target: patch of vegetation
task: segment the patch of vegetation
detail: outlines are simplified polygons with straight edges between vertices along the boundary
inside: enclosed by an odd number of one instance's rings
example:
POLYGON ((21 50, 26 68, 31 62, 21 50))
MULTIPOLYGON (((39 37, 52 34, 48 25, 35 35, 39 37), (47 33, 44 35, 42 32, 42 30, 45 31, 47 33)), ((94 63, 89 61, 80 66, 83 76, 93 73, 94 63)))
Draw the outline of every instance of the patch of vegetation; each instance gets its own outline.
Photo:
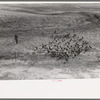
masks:
POLYGON ((53 40, 51 41, 47 44, 41 44, 43 45, 39 48, 41 48, 40 50, 37 46, 36 49, 41 51, 41 50, 45 49, 43 50, 52 57, 56 57, 58 60, 63 59, 65 59, 67 62, 70 58, 74 58, 79 55, 81 54, 79 53, 86 52, 92 49, 92 48, 88 42, 84 40, 84 39, 83 37, 79 37, 75 34, 67 33, 62 33, 64 34, 59 34, 53 35, 53 40))

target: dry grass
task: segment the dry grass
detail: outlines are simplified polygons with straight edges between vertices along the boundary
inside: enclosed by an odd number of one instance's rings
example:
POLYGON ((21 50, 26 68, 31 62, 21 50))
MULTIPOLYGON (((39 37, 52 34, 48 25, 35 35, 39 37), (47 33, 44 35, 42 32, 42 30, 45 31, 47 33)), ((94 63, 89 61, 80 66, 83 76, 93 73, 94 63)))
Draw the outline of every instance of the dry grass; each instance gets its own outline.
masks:
MULTIPOLYGON (((78 12, 68 12, 68 13, 61 10, 56 12, 52 10, 51 11, 48 15, 48 11, 41 14, 40 12, 36 14, 34 14, 34 12, 29 13, 29 9, 28 7, 28 12, 25 12, 26 7, 23 11, 17 11, 17 12, 8 9, 9 7, 8 8, 4 10, 0 10, 0 62, 0 79, 3 80, 16 80, 21 79, 19 80, 30 79, 61 79, 78 78, 76 79, 83 78, 100 78, 100 58, 99 60, 100 50, 100 44, 99 40, 100 38, 99 31, 100 33, 99 24, 99 20, 94 17, 93 16, 95 12, 94 11, 89 13, 91 15, 87 15, 87 13, 79 13, 78 9, 77 10, 78 12), (86 53, 82 53, 74 59, 70 59, 67 63, 65 60, 57 60, 47 55, 36 55, 33 51, 35 50, 33 50, 35 46, 39 46, 43 44, 48 44, 48 42, 52 40, 51 36, 53 35, 51 34, 55 34, 55 29, 57 33, 62 34, 63 32, 70 33, 74 33, 78 35, 79 36, 83 36, 85 40, 89 42, 93 48, 92 50, 86 53), (19 37, 19 44, 15 46, 14 36, 15 32, 19 37), (17 54, 16 59, 15 58, 15 54, 17 54), (97 24, 95 24, 95 19, 97 24)), ((85 9, 81 9, 82 11, 85 9)))

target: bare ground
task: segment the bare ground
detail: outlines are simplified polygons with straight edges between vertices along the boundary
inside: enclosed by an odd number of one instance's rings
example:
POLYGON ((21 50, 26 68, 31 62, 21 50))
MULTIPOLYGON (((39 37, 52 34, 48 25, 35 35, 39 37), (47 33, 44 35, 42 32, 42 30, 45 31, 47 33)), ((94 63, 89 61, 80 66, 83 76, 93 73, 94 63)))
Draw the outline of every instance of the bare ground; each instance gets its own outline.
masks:
POLYGON ((39 56, 39 58, 34 59, 34 57, 30 59, 25 61, 25 59, 23 60, 18 59, 14 59, 0 60, 0 79, 3 80, 22 80, 29 79, 27 80, 34 79, 74 79, 72 78, 76 79, 93 78, 99 78, 100 76, 100 63, 96 56, 96 53, 94 52, 89 52, 85 54, 82 54, 74 59, 71 59, 67 62, 66 62, 62 60, 57 60, 53 58, 41 56, 39 56))
POLYGON ((20 80, 41 79, 75 79, 96 78, 100 78, 100 19, 98 19, 100 14, 99 8, 94 9, 94 8, 89 10, 89 9, 73 7, 69 6, 68 7, 63 5, 59 9, 55 7, 52 10, 52 7, 47 9, 43 9, 42 7, 38 8, 38 11, 36 7, 35 9, 33 6, 27 9, 27 7, 24 7, 20 8, 20 6, 16 5, 14 10, 13 7, 7 6, 7 7, 3 5, 3 6, 0 7, 0 80, 20 80), (40 55, 36 56, 37 55, 32 54, 34 46, 42 45, 40 44, 42 43, 46 43, 50 40, 49 36, 53 33, 55 29, 56 29, 58 33, 67 32, 69 33, 74 31, 77 35, 81 36, 92 45, 93 49, 93 50, 90 51, 84 54, 84 53, 80 55, 74 59, 70 59, 67 63, 63 60, 57 60, 48 56, 44 55, 40 55), (14 35, 16 32, 19 36, 19 44, 15 46, 14 35), (98 11, 98 16, 95 17, 95 10, 98 11), (88 13, 82 13, 86 11, 88 13), (15 58, 15 54, 17 54, 16 56, 15 58), (32 8, 33 7, 33 10, 31 10, 32 8), (41 33, 44 32, 44 34, 41 33), (64 9, 61 8, 63 7, 64 9))
MULTIPOLYGON (((41 45, 41 43, 45 43, 50 39, 47 37, 34 37, 30 36, 32 37, 24 37, 24 40, 27 40, 25 41, 21 41, 21 39, 19 39, 20 43, 17 45, 16 46, 14 40, 12 37, 8 38, 1 38, 0 43, 1 48, 0 49, 1 50, 0 55, 2 55, 0 59, 0 80, 22 80, 41 79, 76 79, 95 78, 100 78, 100 45, 99 41, 98 41, 100 37, 98 36, 94 38, 91 35, 91 37, 87 39, 92 45, 93 49, 90 51, 86 53, 83 53, 77 57, 73 59, 71 59, 67 62, 63 60, 57 60, 56 58, 52 58, 46 55, 37 55, 39 56, 34 55, 34 53, 32 54, 34 46, 41 45), (17 54, 16 56, 15 58, 15 54, 17 54)), ((87 35, 90 34, 90 33, 86 33, 87 35)), ((98 31, 95 32, 98 33, 98 31)), ((92 31, 91 33, 92 34, 92 31)))

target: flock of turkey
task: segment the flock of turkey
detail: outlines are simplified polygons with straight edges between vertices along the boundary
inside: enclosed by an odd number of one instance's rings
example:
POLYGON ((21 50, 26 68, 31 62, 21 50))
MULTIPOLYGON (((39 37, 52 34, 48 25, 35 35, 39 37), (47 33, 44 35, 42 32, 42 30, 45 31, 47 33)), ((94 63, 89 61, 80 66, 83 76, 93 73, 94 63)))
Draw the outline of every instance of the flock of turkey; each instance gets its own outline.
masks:
POLYGON ((37 54, 41 52, 41 53, 48 54, 49 56, 57 58, 57 60, 64 59, 67 61, 71 58, 75 58, 77 56, 81 54, 79 53, 86 52, 92 49, 92 48, 88 42, 83 39, 85 38, 77 36, 77 34, 73 33, 75 34, 68 33, 64 33, 62 34, 56 34, 52 36, 52 40, 47 44, 43 44, 39 47, 35 47, 34 50, 35 52, 36 50, 37 54))

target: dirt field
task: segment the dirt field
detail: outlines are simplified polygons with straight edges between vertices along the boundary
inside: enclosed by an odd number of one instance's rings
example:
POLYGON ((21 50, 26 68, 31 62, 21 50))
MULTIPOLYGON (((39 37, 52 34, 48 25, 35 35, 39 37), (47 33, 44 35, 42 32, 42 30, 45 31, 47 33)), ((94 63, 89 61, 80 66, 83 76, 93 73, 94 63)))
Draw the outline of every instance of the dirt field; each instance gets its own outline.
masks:
POLYGON ((99 12, 100 7, 94 7, 91 4, 89 9, 87 6, 79 5, 69 5, 63 4, 61 5, 49 5, 45 6, 41 5, 36 6, 36 5, 1 5, 0 8, 0 80, 20 80, 41 79, 76 79, 95 78, 99 78, 100 76, 100 10, 99 12), (50 35, 54 34, 55 29, 58 33, 62 34, 64 32, 71 33, 75 33, 79 36, 83 36, 85 40, 89 42, 93 48, 93 49, 88 52, 84 53, 82 53, 74 59, 70 59, 67 63, 65 60, 58 60, 49 56, 45 55, 35 55, 33 51, 33 50, 35 46, 39 46, 43 43, 47 43, 51 40, 50 35), (14 36, 15 32, 20 37, 18 38, 19 42, 16 46, 14 36))

